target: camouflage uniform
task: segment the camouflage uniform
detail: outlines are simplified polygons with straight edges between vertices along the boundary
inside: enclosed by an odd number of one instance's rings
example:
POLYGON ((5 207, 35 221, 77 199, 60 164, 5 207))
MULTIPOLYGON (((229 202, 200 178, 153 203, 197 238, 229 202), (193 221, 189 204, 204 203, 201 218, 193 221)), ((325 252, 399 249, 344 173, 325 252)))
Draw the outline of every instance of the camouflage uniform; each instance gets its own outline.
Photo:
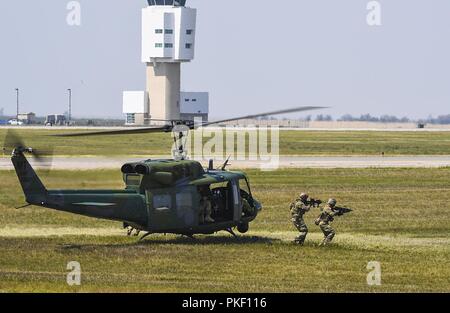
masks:
POLYGON ((339 213, 333 210, 334 205, 335 206, 336 202, 334 199, 330 199, 330 200, 327 205, 322 211, 320 215, 316 221, 316 223, 320 228, 324 234, 324 238, 320 245, 322 246, 326 245, 331 242, 335 235, 336 234, 334 229, 332 228, 330 224, 334 221, 334 217, 339 213))
POLYGON ((253 216, 254 214, 254 210, 250 205, 246 199, 242 199, 242 210, 243 216, 253 216))
POLYGON ((295 202, 291 204, 291 220, 300 233, 295 239, 294 242, 298 244, 303 245, 307 235, 308 229, 306 224, 302 216, 311 209, 311 205, 307 204, 306 199, 299 198, 295 202))
POLYGON ((213 223, 216 221, 211 217, 212 211, 212 207, 211 202, 205 195, 201 201, 201 210, 200 223, 213 223))

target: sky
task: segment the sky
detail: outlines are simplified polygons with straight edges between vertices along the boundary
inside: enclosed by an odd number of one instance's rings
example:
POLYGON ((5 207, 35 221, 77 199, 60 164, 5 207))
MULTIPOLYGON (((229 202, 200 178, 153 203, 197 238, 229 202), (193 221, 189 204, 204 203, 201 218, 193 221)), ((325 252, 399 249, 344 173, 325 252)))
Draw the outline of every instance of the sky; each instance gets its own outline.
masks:
MULTIPOLYGON (((344 114, 358 115, 368 113, 375 115, 389 114, 417 118, 450 113, 450 0, 381 0, 381 26, 369 26, 367 20, 369 0, 286 0, 280 1, 258 0, 188 0, 187 5, 198 9, 195 61, 182 65, 182 91, 208 91, 210 95, 210 115, 214 118, 222 118, 306 105, 328 106, 332 108, 320 112, 338 117, 344 114)), ((31 111, 41 115, 67 111, 67 88, 73 89, 73 116, 78 117, 122 117, 122 91, 127 90, 145 90, 145 66, 140 60, 141 38, 141 9, 147 5, 145 0, 81 0, 81 26, 69 26, 66 21, 68 0, 16 0, 0 2, 0 106, 6 114, 15 115, 16 98, 15 87, 20 89, 21 112, 31 111)))

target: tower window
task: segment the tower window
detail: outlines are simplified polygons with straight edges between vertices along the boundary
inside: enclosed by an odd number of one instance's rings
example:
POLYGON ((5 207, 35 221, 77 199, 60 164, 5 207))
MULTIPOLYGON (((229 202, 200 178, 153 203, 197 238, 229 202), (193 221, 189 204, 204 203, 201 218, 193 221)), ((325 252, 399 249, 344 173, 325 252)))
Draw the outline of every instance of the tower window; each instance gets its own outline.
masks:
POLYGON ((155 48, 162 48, 163 46, 163 44, 161 43, 155 43, 155 48))
POLYGON ((191 49, 192 48, 192 44, 188 43, 185 45, 186 50, 187 49, 191 49))
POLYGON ((171 43, 167 43, 163 46, 166 48, 173 48, 173 44, 171 43))
POLYGON ((187 29, 186 32, 187 35, 192 35, 193 34, 193 30, 191 29, 187 29))
POLYGON ((165 29, 165 34, 173 34, 173 30, 171 29, 165 29))
POLYGON ((135 114, 127 114, 126 117, 126 124, 135 124, 135 114))
POLYGON ((155 29, 155 34, 163 34, 163 29, 155 29))

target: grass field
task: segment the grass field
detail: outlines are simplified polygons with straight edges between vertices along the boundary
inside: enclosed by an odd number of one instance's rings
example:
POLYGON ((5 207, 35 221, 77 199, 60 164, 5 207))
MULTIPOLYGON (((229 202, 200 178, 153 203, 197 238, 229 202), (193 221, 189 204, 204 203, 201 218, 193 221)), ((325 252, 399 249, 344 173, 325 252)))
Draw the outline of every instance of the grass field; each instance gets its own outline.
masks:
MULTIPOLYGON (((14 172, 0 171, 0 291, 101 291, 250 292, 272 291, 276 292, 327 291, 353 292, 422 291, 450 292, 450 168, 436 169, 314 169, 282 170, 271 172, 249 171, 254 194, 263 204, 264 208, 248 234, 235 240, 225 233, 209 236, 201 236, 195 241, 174 236, 152 236, 140 243, 134 238, 126 238, 119 223, 104 221, 33 207, 16 210, 12 207, 23 204, 23 198, 14 172), (311 212, 306 219, 311 232, 304 247, 295 246, 290 242, 295 235, 289 220, 288 206, 293 196, 306 189, 314 196, 324 199, 333 196, 356 211, 337 219, 334 225, 338 233, 333 245, 325 248, 317 247, 322 235, 312 221, 319 211, 311 212), (79 261, 82 268, 82 286, 72 288, 66 284, 67 265, 68 261, 79 261), (382 286, 368 286, 366 282, 368 261, 380 261, 382 269, 382 286)), ((42 178, 49 188, 122 188, 120 171, 54 171, 42 178)))
MULTIPOLYGON (((382 151, 387 155, 450 155, 450 132, 418 132, 414 131, 396 132, 362 131, 297 131, 281 130, 280 135, 280 155, 380 155, 382 151)), ((133 135, 65 138, 49 136, 56 133, 63 133, 68 131, 27 129, 17 131, 27 144, 37 148, 45 148, 52 147, 56 155, 67 155, 71 156, 84 155, 170 155, 172 139, 170 134, 133 135)), ((4 146, 3 142, 7 129, 0 129, 0 147, 4 146)))

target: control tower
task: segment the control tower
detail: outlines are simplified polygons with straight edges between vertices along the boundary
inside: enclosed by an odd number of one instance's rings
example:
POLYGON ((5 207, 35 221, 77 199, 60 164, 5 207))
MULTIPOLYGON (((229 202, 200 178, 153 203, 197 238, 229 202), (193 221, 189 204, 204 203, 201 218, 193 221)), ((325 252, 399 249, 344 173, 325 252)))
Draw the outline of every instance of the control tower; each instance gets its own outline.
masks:
POLYGON ((153 124, 157 124, 159 120, 180 119, 180 90, 181 80, 180 71, 182 62, 190 62, 194 57, 196 25, 196 10, 185 6, 186 0, 148 0, 149 6, 142 10, 142 62, 146 64, 146 89, 148 98, 146 102, 149 107, 149 116, 153 124))

